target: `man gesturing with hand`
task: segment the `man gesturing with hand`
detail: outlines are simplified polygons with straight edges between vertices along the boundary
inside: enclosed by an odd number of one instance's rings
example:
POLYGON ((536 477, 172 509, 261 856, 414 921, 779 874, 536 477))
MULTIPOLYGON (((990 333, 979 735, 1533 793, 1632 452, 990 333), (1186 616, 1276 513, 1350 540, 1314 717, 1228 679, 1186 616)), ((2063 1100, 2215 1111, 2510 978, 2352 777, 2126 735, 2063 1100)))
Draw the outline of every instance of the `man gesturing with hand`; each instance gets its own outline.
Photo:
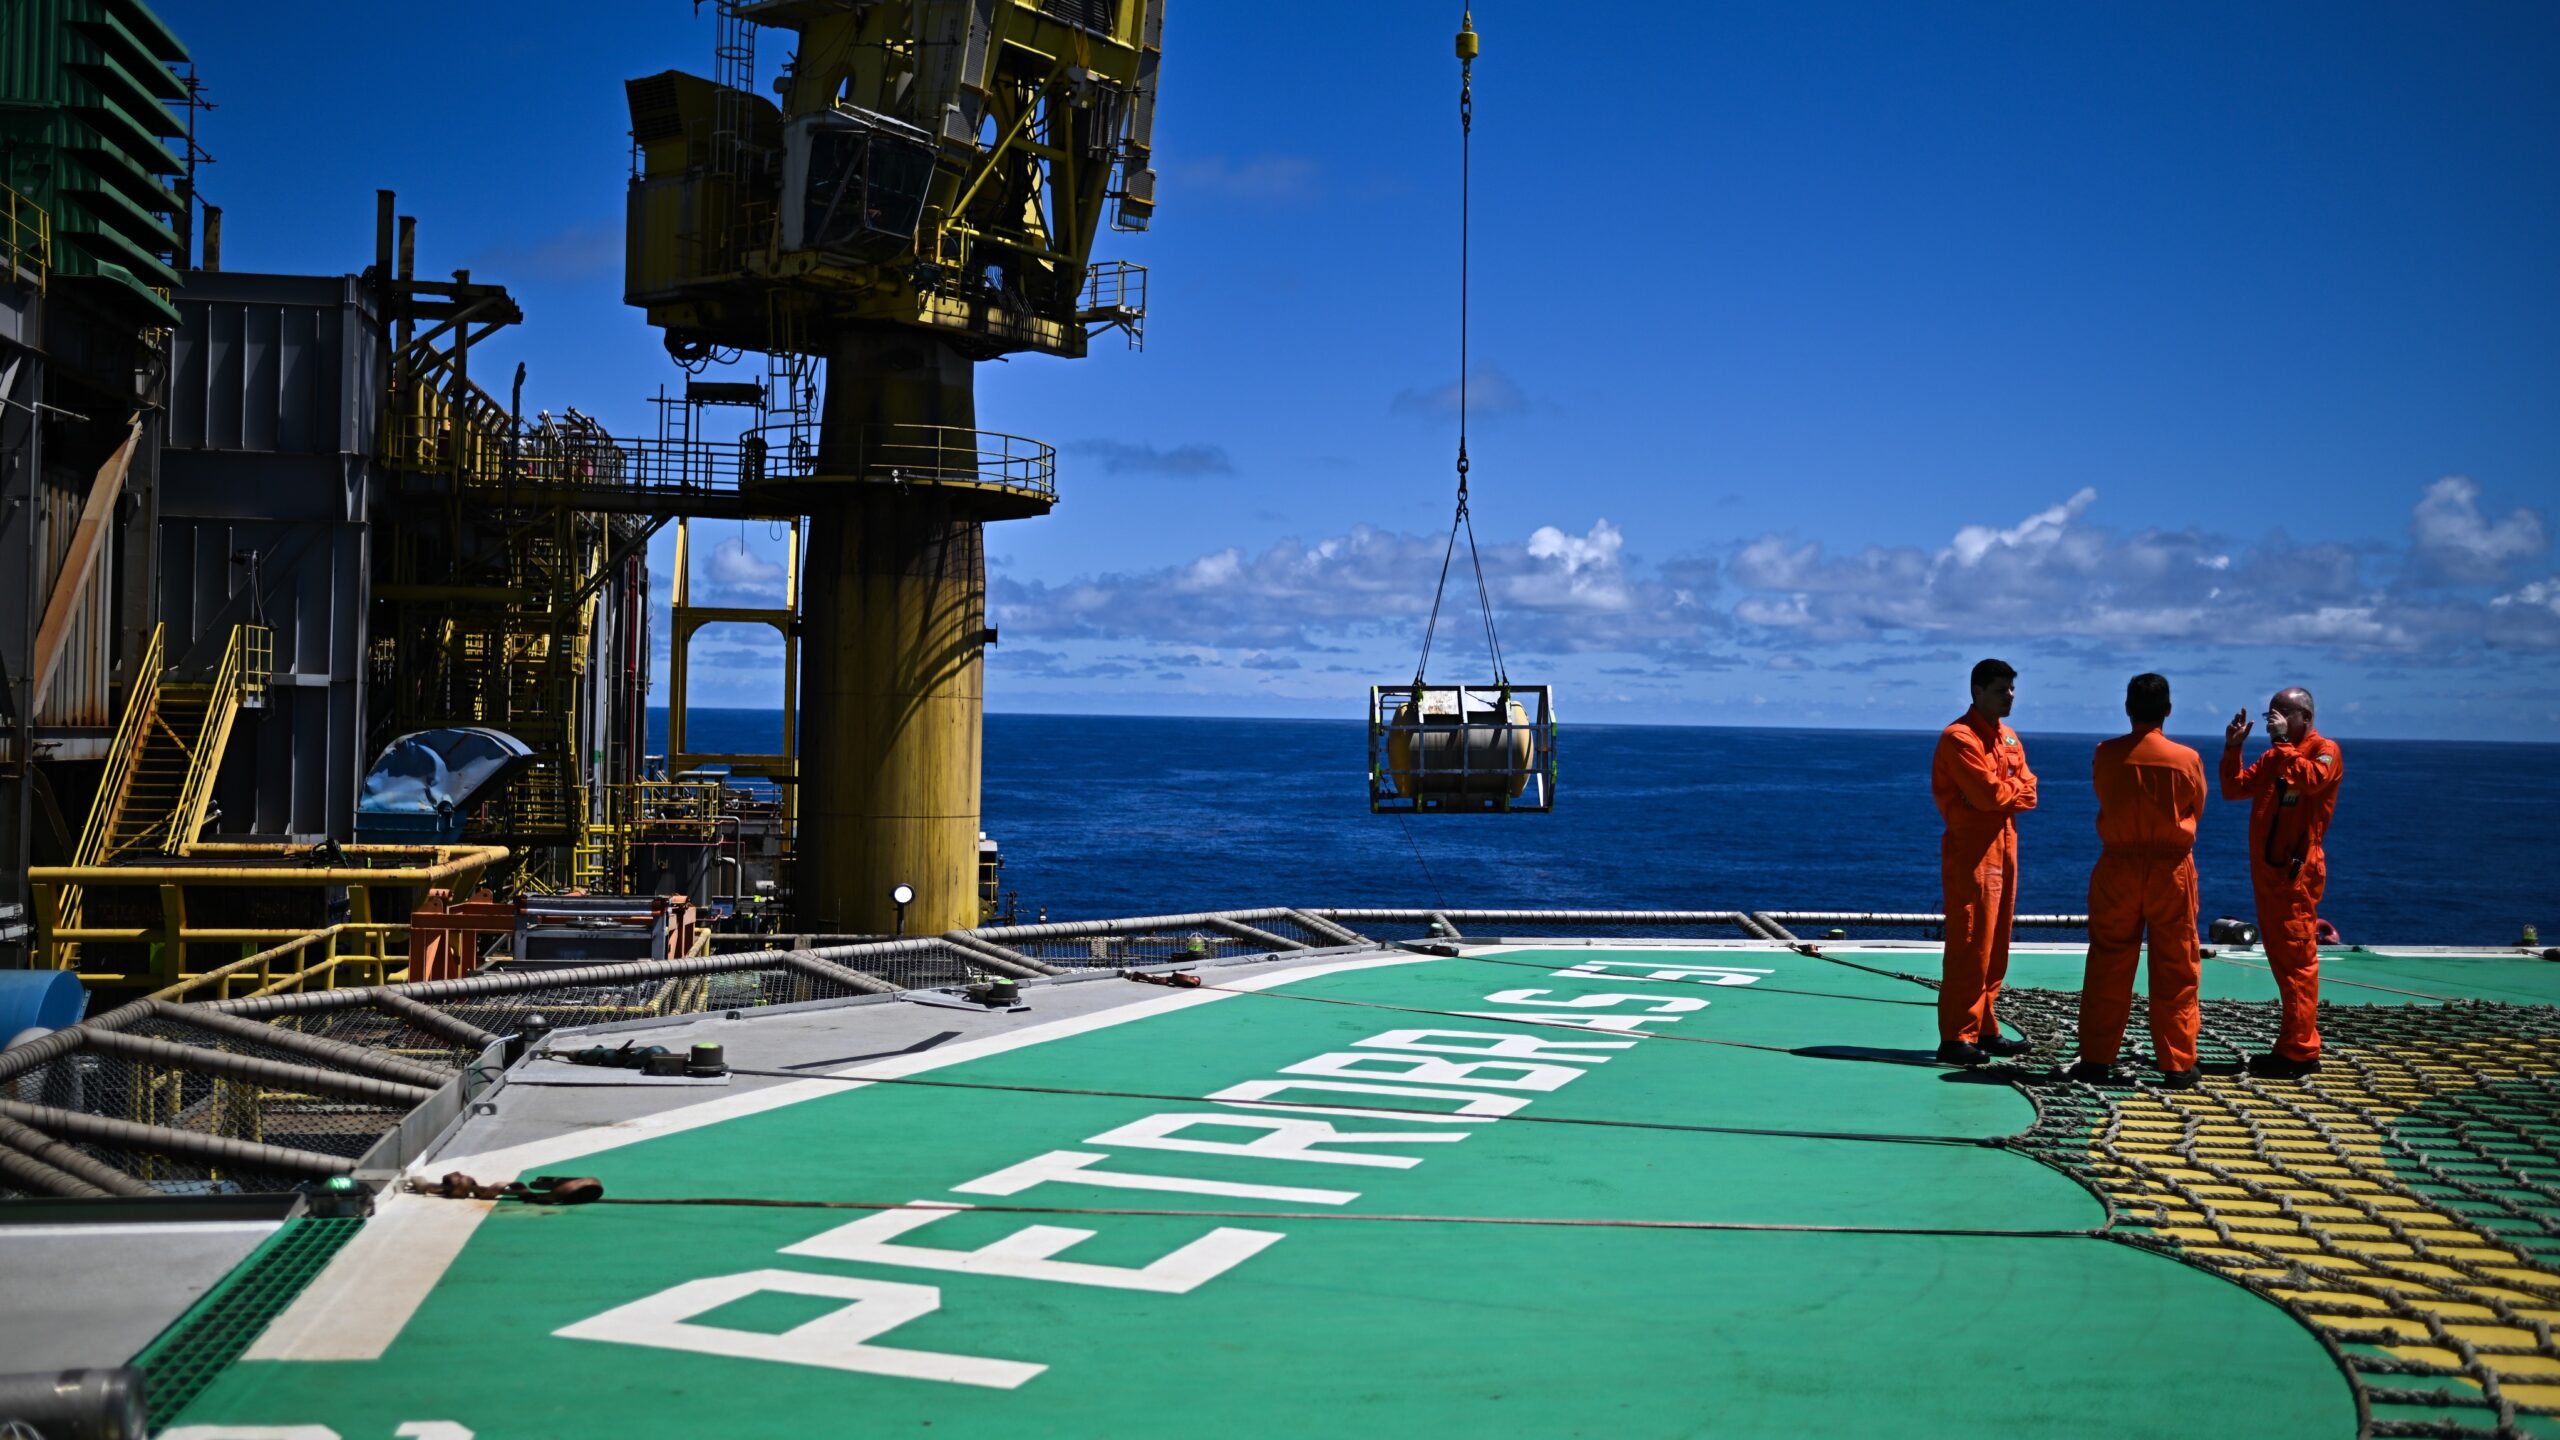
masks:
POLYGON ((2265 714, 2270 745, 2254 764, 2242 766, 2243 745, 2253 726, 2243 710, 2228 724, 2219 772, 2225 800, 2250 799, 2250 871, 2261 940, 2281 996, 2280 1034, 2273 1054, 2252 1057, 2251 1072, 2265 1078, 2296 1079, 2319 1069, 2317 909, 2325 889, 2326 869, 2323 841, 2336 804, 2344 763, 2339 745, 2314 730, 2314 697, 2298 685, 2276 692, 2265 714))

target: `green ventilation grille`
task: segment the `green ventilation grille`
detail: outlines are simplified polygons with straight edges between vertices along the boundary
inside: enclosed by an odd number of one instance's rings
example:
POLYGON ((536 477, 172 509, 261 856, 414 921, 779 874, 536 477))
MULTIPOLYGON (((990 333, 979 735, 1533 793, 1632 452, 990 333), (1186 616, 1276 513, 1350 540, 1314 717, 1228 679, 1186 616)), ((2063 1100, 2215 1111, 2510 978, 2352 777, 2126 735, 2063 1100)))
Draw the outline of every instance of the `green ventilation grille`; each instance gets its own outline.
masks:
POLYGON ((290 1220, 148 1346, 133 1363, 148 1376, 147 1401, 159 1425, 175 1417, 293 1301, 364 1222, 357 1218, 304 1217, 290 1220))

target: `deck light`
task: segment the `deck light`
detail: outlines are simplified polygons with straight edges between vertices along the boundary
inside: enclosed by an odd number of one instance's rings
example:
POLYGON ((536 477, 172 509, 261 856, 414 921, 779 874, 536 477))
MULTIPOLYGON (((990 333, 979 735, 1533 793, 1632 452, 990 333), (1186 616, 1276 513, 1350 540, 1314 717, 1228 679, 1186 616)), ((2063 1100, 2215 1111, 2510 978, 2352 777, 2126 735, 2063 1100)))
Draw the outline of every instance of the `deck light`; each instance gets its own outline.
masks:
POLYGON ((896 934, 903 936, 906 907, 916 898, 913 887, 904 883, 894 885, 889 894, 896 908, 896 934))

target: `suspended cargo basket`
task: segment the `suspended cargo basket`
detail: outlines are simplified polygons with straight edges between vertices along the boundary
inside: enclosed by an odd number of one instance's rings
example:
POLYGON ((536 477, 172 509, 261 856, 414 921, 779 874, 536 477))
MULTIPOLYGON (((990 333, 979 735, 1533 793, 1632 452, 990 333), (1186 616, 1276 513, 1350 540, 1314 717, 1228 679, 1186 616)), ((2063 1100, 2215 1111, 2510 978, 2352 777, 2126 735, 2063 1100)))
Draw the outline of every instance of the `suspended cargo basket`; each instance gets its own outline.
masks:
POLYGON ((1414 683, 1372 687, 1369 748, 1370 802, 1373 813, 1460 813, 1547 812, 1553 808, 1556 781, 1555 726, 1549 687, 1501 683, 1469 686, 1414 683))

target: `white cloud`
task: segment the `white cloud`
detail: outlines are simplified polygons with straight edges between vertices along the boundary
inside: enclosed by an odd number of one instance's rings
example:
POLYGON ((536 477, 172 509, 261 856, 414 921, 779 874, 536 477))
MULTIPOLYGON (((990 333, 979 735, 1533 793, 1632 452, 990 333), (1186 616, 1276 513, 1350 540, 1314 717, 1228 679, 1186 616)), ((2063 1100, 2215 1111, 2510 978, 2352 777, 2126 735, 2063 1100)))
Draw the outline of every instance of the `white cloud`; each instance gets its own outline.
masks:
POLYGON ((2447 476, 2432 483, 2413 511, 2410 529, 2414 551, 2438 577, 2455 582, 2496 582, 2504 577, 2512 563, 2541 553, 2547 543, 2545 524, 2538 512, 2520 507, 2501 520, 2490 522, 2478 509, 2479 484, 2464 476, 2447 476))
MULTIPOLYGON (((2246 541, 2193 529, 2110 530, 2097 493, 2086 486, 2014 519, 1951 523, 1941 545, 1868 545, 1834 554, 1820 541, 1770 533, 1731 542, 1730 585, 1714 560, 1690 556, 1655 562, 1630 552, 1626 532, 1609 520, 1539 526, 1522 540, 1486 543, 1482 561, 1506 651, 1553 671, 1573 655, 1635 657, 1664 684, 1750 663, 1787 674, 1795 656, 1809 677, 1840 668, 1825 661, 1845 653, 1897 668, 1981 645, 2113 663, 2182 657, 2190 672, 2213 653, 2263 648, 2300 657, 2387 658, 2394 664, 2467 664, 2487 650, 2560 655, 2560 574, 2505 590, 2447 584, 2447 565, 2507 563, 2542 542, 2541 519, 2523 510, 2494 523, 2481 518, 2469 482, 2438 482, 2417 499, 2408 547, 2297 541, 2280 532, 2246 541)), ((1155 569, 1050 582, 994 577, 992 614, 1008 635, 1059 650, 1053 677, 1211 668, 1265 687, 1292 675, 1312 694, 1418 642, 1448 538, 1359 527, 1319 540, 1220 549, 1155 569)), ((1471 569, 1459 555, 1441 611, 1440 643, 1460 670, 1480 655, 1471 569)))
POLYGON ((743 540, 734 537, 714 545, 706 558, 705 577, 715 585, 726 589, 749 591, 770 590, 778 596, 782 569, 780 563, 753 552, 743 540))
POLYGON ((2014 527, 1998 530, 1983 526, 1967 526, 1957 532, 1950 548, 1958 563, 1970 566, 1978 563, 1995 548, 2045 551, 2063 540, 2072 521, 2091 506, 2098 496, 2094 487, 2082 487, 2065 502, 2034 514, 2014 527))
POLYGON ((1742 625, 1824 643, 1926 633, 1991 638, 2309 646, 2340 652, 2407 652, 2475 637, 2481 625, 2477 607, 2413 604, 2363 574, 2356 553, 2339 545, 2298 546, 2279 534, 2248 547, 2190 530, 2119 534, 2092 523, 2098 493, 2085 487, 2013 524, 1965 524, 1940 549, 1872 546, 1834 558, 1818 543, 1771 535, 1743 544, 1731 568, 1747 591, 1732 612, 1742 625))
MULTIPOLYGON (((1361 526, 1312 544, 1290 538, 1255 554, 1231 547, 1153 571, 1092 576, 1055 584, 996 576, 989 591, 997 622, 1008 633, 1062 639, 1126 639, 1271 652, 1303 650, 1352 638, 1419 638, 1447 547, 1447 536, 1403 534, 1361 526)), ((1629 564, 1622 531, 1602 518, 1580 533, 1558 526, 1541 526, 1528 541, 1484 544, 1481 557, 1506 649, 1523 653, 1636 651, 1697 655, 1726 622, 1721 613, 1699 601, 1716 586, 1713 564, 1687 559, 1637 572, 1629 564)), ((1463 553, 1454 561, 1441 611, 1444 638, 1474 632, 1474 578, 1463 553)))
POLYGON ((2488 633, 2491 644, 2511 650, 2560 650, 2560 575, 2554 575, 2493 598, 2488 604, 2488 633))
POLYGON ((1527 557, 1547 564, 1511 576, 1501 593, 1512 603, 1535 609, 1542 608, 1623 611, 1636 602, 1622 570, 1619 557, 1624 545, 1623 534, 1605 519, 1597 520, 1587 535, 1573 536, 1554 526, 1543 526, 1533 533, 1526 547, 1527 557))

